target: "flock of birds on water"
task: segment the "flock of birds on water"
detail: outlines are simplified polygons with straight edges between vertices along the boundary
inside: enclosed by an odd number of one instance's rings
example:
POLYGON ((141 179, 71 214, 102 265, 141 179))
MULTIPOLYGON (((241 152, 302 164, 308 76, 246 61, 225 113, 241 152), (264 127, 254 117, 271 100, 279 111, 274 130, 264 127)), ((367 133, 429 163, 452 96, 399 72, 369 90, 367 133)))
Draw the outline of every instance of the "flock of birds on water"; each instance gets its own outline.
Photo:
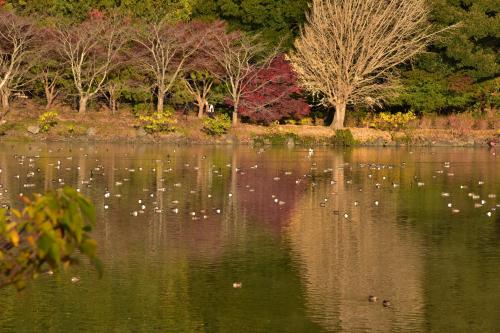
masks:
MULTIPOLYGON (((64 186, 66 182, 61 173, 73 170, 73 150, 60 148, 54 150, 50 149, 46 151, 46 155, 42 157, 43 149, 38 149, 32 154, 23 155, 15 153, 11 155, 19 164, 17 171, 21 171, 23 166, 29 167, 25 175, 19 173, 12 176, 19 181, 19 196, 25 195, 22 191, 35 192, 40 191, 34 181, 41 171, 36 162, 41 158, 47 158, 54 159, 55 163, 48 163, 48 167, 53 167, 58 175, 50 181, 60 187, 64 186), (60 157, 66 154, 64 158, 60 157)), ((367 177, 374 182, 373 186, 377 189, 390 187, 394 189, 398 188, 402 185, 389 180, 389 176, 381 176, 376 174, 377 171, 406 167, 406 163, 402 161, 400 165, 395 165, 375 163, 360 163, 356 165, 359 169, 368 168, 367 177)), ((143 193, 150 192, 142 198, 137 200, 137 208, 129 212, 132 217, 136 217, 147 212, 149 207, 154 213, 163 214, 162 210, 155 199, 159 192, 164 192, 168 190, 167 185, 163 184, 153 190, 143 189, 143 193)), ((486 207, 485 216, 492 217, 500 206, 496 201, 496 193, 488 193, 482 196, 474 192, 466 192, 473 203, 474 208, 486 207)), ((295 184, 301 184, 309 179, 312 187, 318 186, 317 181, 312 179, 312 173, 333 174, 333 168, 318 170, 315 158, 315 152, 311 147, 302 158, 310 160, 311 166, 309 173, 295 179, 295 184)), ((94 158, 96 165, 89 169, 88 177, 75 186, 79 192, 84 188, 92 187, 93 182, 99 183, 98 176, 104 176, 107 171, 98 158, 94 158)), ((106 212, 110 207, 112 198, 122 198, 118 188, 131 180, 129 176, 114 182, 114 189, 105 188, 103 195, 105 202, 103 208, 106 212)), ((454 176, 451 162, 440 162, 441 167, 434 171, 432 178, 428 180, 431 184, 439 175, 454 176)), ((248 171, 267 167, 257 163, 248 167, 247 171, 244 168, 226 164, 227 168, 234 168, 237 173, 242 176, 248 171)), ((192 210, 189 215, 192 220, 205 219, 209 218, 208 210, 201 210, 197 212, 192 210)), ((426 187, 426 181, 415 175, 410 186, 416 188, 426 187)), ((479 180, 476 184, 460 184, 460 190, 466 191, 473 186, 480 188, 485 184, 483 180, 479 180)), ((149 169, 141 167, 130 168, 126 167, 122 170, 129 174, 144 172, 149 169)), ((271 192, 270 204, 282 206, 287 204, 271 192)), ((174 214, 178 214, 182 211, 178 206, 180 200, 172 200, 170 211, 174 214)), ((271 180, 278 183, 283 177, 293 176, 293 170, 287 170, 271 180)), ((175 162, 171 164, 170 155, 168 155, 166 161, 169 166, 162 172, 167 173, 174 173, 175 162)), ((453 215, 461 212, 450 199, 446 205, 453 215)), ((352 222, 349 213, 333 210, 333 214, 352 222)), ((6 197, 9 191, 5 184, 0 184, 0 200, 6 197)), ((210 169, 215 176, 222 177, 221 168, 213 164, 210 169)), ((194 166, 185 162, 181 167, 190 168, 195 172, 199 172, 201 166, 194 166)), ((319 202, 319 208, 327 208, 328 196, 319 202)), ((368 295, 368 303, 378 303, 378 296, 368 295)), ((174 192, 184 185, 181 182, 168 184, 173 187, 174 192)), ((234 289, 242 289, 243 283, 238 281, 231 284, 234 289)), ((391 300, 385 299, 382 302, 383 307, 388 308, 392 307, 391 300)), ((222 208, 212 207, 213 214, 222 214, 222 208)), ((451 199, 452 195, 448 192, 441 192, 441 197, 451 199)), ((80 283, 80 277, 75 276, 70 279, 72 283, 80 283)), ((344 163, 338 169, 353 168, 349 163, 344 163)), ((338 182, 334 179, 326 177, 332 186, 338 182)), ((381 205, 381 201, 375 200, 372 206, 377 207, 381 205)), ((251 192, 256 191, 251 185, 247 185, 246 189, 251 192)), ((87 152, 83 156, 90 161, 91 155, 87 152)), ((10 208, 11 204, 4 201, 2 206, 10 208)), ((347 179, 345 184, 353 184, 353 179, 347 179)), ((256 154, 263 154, 266 150, 261 148, 256 154)), ((225 193, 229 199, 233 196, 232 192, 225 193)), ((361 201, 354 201, 352 205, 359 206, 361 201)), ((150 168, 151 173, 156 173, 156 168, 150 168)), ((113 172, 120 172, 120 168, 114 168, 113 172)), ((4 170, 0 165, 0 176, 4 170)), ((95 150, 91 152, 97 155, 99 151, 95 150)), ((360 187, 358 191, 362 192, 364 188, 360 187)), ((194 190, 189 190, 192 194, 197 192, 194 190)), ((46 274, 53 275, 52 270, 46 274)), ((206 160, 206 156, 202 156, 202 160, 206 160)), ((80 166, 76 166, 76 170, 80 170, 80 166)), ((212 198, 212 194, 208 194, 208 198, 212 198)), ((161 182, 166 181, 162 177, 161 182)), ((174 148, 173 154, 177 153, 174 148)), ((30 152, 34 149, 30 147, 30 152)))

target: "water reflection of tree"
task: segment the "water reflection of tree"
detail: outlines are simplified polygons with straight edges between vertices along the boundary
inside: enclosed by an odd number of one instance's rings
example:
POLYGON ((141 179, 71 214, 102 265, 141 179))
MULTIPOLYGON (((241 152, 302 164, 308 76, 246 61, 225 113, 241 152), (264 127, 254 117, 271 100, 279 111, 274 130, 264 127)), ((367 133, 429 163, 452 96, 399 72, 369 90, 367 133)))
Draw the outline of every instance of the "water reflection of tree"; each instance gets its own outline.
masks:
POLYGON ((189 275, 190 307, 195 315, 202 318, 204 331, 240 331, 244 328, 258 332, 313 332, 321 330, 305 318, 300 280, 287 250, 279 240, 280 235, 268 230, 278 230, 287 222, 289 207, 293 207, 294 199, 298 194, 295 184, 295 175, 286 180, 282 173, 286 170, 298 171, 301 169, 282 162, 288 160, 271 153, 271 160, 280 162, 276 164, 269 164, 269 156, 262 158, 253 150, 241 149, 237 151, 230 150, 227 155, 231 157, 229 164, 210 156, 210 176, 221 181, 226 180, 226 189, 213 194, 222 198, 223 214, 218 222, 222 229, 224 250, 218 257, 205 258, 191 262, 189 275), (272 193, 288 203, 280 208, 271 198, 272 193), (236 281, 242 281, 243 289, 232 289, 232 283, 236 281), (283 178, 278 183, 272 179, 279 175, 283 178), (260 164, 259 168, 251 169, 255 164, 260 164))
POLYGON ((397 198, 396 192, 378 190, 368 174, 374 172, 367 168, 360 169, 358 165, 346 165, 345 161, 372 160, 375 156, 371 155, 360 156, 361 152, 355 152, 345 160, 342 152, 335 152, 321 160, 333 171, 333 177, 337 182, 333 184, 326 180, 321 181, 297 202, 288 231, 292 249, 301 261, 303 268, 301 276, 305 283, 310 316, 329 330, 350 332, 367 330, 388 331, 392 329, 419 330, 424 323, 421 314, 423 305, 422 266, 419 241, 413 234, 399 228, 396 222, 396 211, 394 205, 397 198), (392 311, 385 311, 380 304, 374 305, 368 303, 367 298, 371 294, 391 299, 395 306, 392 311), (330 198, 325 208, 319 207, 324 198, 330 198), (382 203, 377 209, 373 205, 374 200, 378 200, 382 203), (349 221, 343 217, 344 212, 349 214, 349 221), (354 201, 359 201, 361 206, 354 206, 354 201), (339 211, 338 215, 332 211, 339 211))
POLYGON ((238 196, 238 206, 241 213, 250 221, 263 225, 279 234, 283 226, 287 225, 290 220, 290 214, 304 190, 306 182, 297 184, 296 181, 303 178, 310 170, 312 161, 306 158, 307 153, 294 150, 272 149, 258 155, 254 152, 245 154, 238 154, 240 171, 236 175, 237 179, 236 192, 238 196))

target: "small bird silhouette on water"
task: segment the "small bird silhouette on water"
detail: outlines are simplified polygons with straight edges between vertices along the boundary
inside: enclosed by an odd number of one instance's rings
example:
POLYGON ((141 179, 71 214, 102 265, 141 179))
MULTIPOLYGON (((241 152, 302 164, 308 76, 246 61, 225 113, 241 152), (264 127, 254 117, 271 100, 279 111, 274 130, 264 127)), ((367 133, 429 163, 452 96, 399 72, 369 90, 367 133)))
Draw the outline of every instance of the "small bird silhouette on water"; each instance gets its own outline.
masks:
POLYGON ((370 295, 368 297, 368 301, 372 303, 375 302, 377 302, 378 298, 376 296, 370 295))
POLYGON ((388 300, 383 300, 382 305, 387 308, 388 308, 392 306, 391 302, 388 300))

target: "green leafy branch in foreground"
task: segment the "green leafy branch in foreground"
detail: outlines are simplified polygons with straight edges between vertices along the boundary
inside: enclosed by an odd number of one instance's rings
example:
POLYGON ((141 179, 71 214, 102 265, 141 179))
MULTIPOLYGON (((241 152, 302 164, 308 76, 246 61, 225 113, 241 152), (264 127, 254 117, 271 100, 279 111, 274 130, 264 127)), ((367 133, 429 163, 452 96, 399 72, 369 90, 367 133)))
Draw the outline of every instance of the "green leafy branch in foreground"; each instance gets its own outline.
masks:
POLYGON ((95 211, 91 202, 80 194, 74 189, 68 187, 43 195, 36 194, 33 199, 22 197, 24 207, 21 211, 14 209, 8 211, 4 209, 0 209, 0 288, 13 284, 19 291, 26 286, 28 280, 36 278, 39 274, 52 270, 57 270, 78 263, 77 250, 89 259, 100 275, 102 274, 102 265, 96 255, 97 246, 96 241, 91 238, 90 233, 95 223, 95 211))

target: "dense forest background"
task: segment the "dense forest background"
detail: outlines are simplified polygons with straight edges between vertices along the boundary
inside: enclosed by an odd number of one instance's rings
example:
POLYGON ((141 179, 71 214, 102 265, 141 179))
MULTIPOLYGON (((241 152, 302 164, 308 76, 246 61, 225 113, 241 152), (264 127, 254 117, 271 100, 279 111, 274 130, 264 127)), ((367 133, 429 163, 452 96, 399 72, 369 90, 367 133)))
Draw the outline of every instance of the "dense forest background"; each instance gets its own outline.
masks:
MULTIPOLYGON (((430 47, 429 52, 421 56, 400 69, 400 74, 403 84, 403 89, 399 95, 387 102, 384 108, 396 111, 412 110, 418 114, 434 113, 445 114, 453 112, 483 112, 496 109, 499 104, 499 88, 500 56, 498 51, 500 43, 500 2, 496 0, 430 0, 432 8, 432 23, 443 28, 460 22, 459 27, 449 32, 430 47)), ((197 19, 210 20, 221 19, 227 22, 230 28, 258 34, 271 45, 279 40, 283 42, 284 52, 293 47, 293 40, 298 36, 301 26, 305 21, 308 9, 308 0, 30 0, 0 0, 0 5, 13 9, 20 15, 27 16, 54 17, 69 21, 82 21, 89 17, 89 13, 96 10, 104 12, 115 8, 127 15, 147 21, 159 15, 174 13, 177 20, 188 20, 197 19)))

